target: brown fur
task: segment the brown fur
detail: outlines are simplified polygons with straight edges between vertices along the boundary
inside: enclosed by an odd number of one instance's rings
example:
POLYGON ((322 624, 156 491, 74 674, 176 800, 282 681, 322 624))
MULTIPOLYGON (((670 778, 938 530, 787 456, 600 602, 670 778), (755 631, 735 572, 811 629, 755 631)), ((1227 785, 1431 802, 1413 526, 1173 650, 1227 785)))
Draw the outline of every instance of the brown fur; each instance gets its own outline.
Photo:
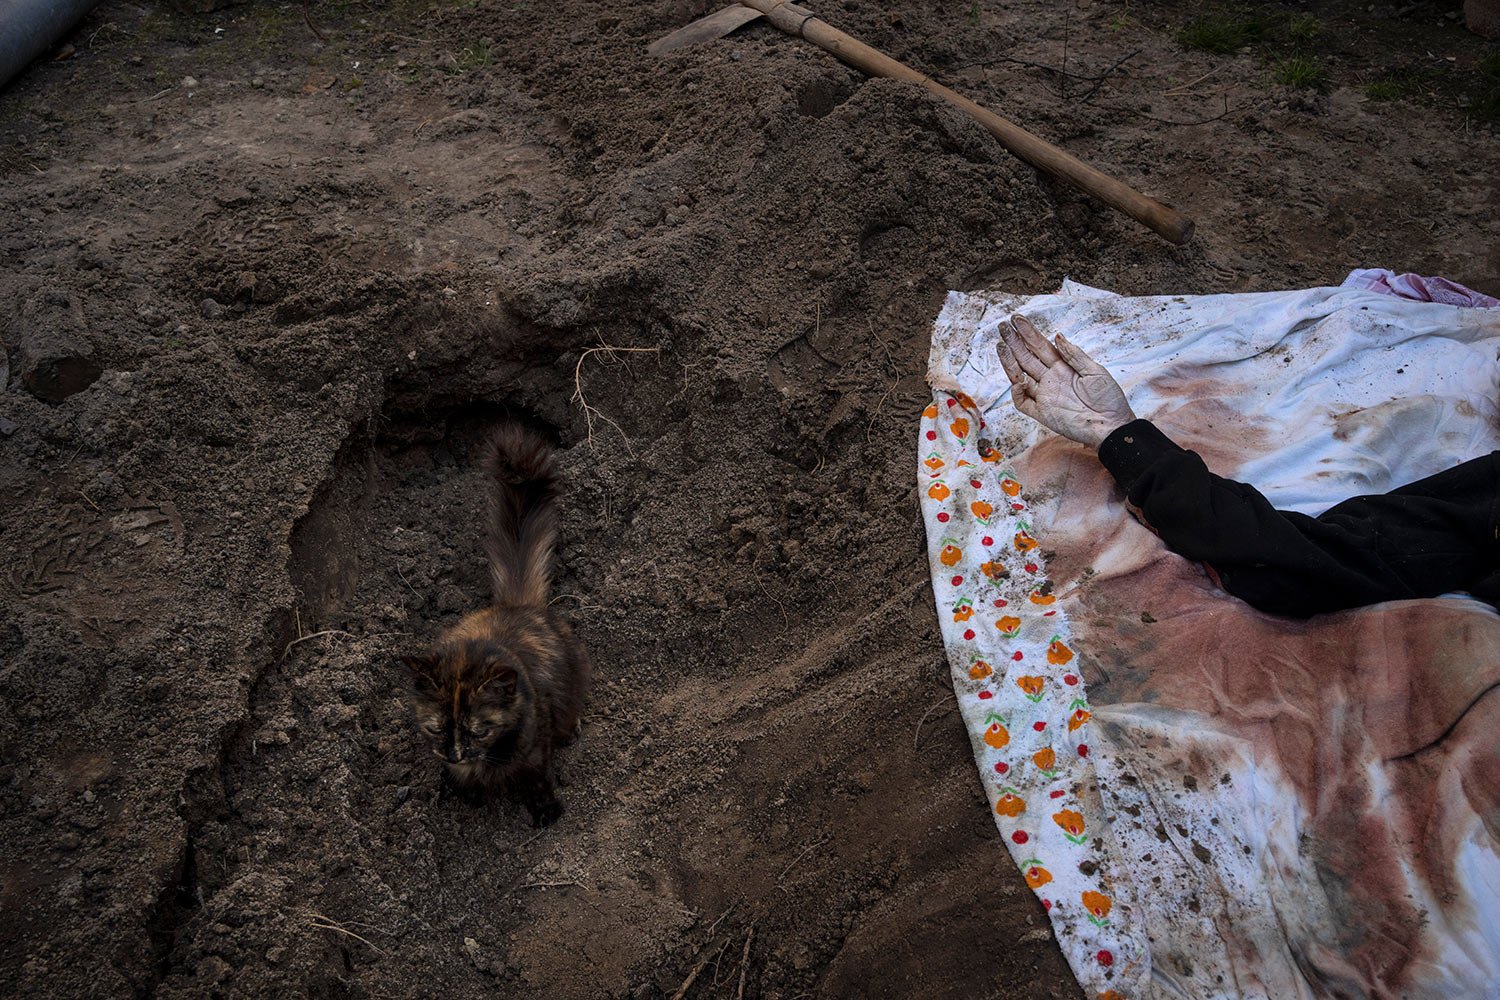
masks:
POLYGON ((473 800, 509 789, 518 794, 538 827, 551 824, 563 813, 555 792, 554 751, 571 740, 577 728, 590 672, 586 653, 567 624, 548 607, 552 554, 558 535, 555 502, 558 487, 555 458, 544 440, 513 423, 499 428, 490 439, 483 466, 490 490, 484 545, 490 562, 495 604, 469 614, 445 632, 427 653, 403 658, 413 675, 412 704, 415 722, 445 762, 446 778, 457 791, 473 800))

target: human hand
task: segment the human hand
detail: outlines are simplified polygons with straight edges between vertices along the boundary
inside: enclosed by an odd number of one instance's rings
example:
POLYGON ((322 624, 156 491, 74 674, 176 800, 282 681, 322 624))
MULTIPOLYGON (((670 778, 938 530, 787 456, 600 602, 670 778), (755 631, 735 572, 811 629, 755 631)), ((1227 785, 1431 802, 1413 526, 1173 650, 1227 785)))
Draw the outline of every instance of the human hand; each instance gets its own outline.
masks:
POLYGON ((1022 316, 1016 314, 1008 329, 1003 327, 998 352, 1002 364, 1012 383, 1012 399, 1017 409, 1057 433, 1096 449, 1113 430, 1135 419, 1124 393, 1109 372, 1059 333, 1051 344, 1022 316))

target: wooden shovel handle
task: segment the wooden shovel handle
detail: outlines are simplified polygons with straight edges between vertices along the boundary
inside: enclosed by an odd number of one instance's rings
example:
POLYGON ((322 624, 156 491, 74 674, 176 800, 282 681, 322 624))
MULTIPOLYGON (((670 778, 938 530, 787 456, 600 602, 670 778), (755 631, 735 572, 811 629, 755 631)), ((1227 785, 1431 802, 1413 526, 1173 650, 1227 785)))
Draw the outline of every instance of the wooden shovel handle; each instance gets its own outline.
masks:
POLYGON ((998 139, 1007 150, 1037 169, 1069 183, 1131 217, 1174 244, 1185 244, 1193 233, 1194 223, 1182 214, 1098 170, 1004 118, 988 110, 899 61, 863 43, 785 0, 739 0, 743 5, 761 12, 773 25, 790 34, 807 39, 849 65, 869 75, 907 81, 919 85, 972 118, 998 139))

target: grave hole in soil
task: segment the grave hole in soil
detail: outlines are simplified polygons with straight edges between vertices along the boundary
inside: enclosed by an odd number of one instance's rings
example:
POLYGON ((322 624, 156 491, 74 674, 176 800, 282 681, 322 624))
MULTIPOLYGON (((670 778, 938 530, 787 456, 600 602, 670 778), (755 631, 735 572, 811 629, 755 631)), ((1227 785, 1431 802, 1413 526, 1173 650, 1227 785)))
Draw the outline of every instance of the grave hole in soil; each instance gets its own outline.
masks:
MULTIPOLYGON (((288 573, 296 592, 295 603, 268 632, 268 662, 250 693, 250 715, 226 741, 218 797, 202 807, 208 817, 191 831, 180 868, 163 891, 158 905, 157 970, 153 983, 193 968, 195 944, 179 942, 183 927, 202 933, 201 907, 244 874, 313 863, 276 838, 287 817, 324 840, 315 860, 321 865, 358 856, 359 837, 384 830, 384 818, 409 798, 431 795, 431 770, 407 731, 396 652, 422 645, 459 614, 489 602, 489 583, 478 541, 484 501, 475 467, 481 444, 494 425, 516 420, 556 442, 558 429, 523 405, 492 399, 433 405, 429 397, 411 408, 389 407, 347 438, 332 462, 327 480, 291 533, 288 573)), ((347 941, 328 943, 310 976, 334 981, 353 967, 347 941)), ((325 873, 336 891, 353 891, 351 879, 325 873)))
POLYGON ((488 399, 460 403, 384 409, 373 425, 351 435, 337 457, 327 484, 292 533, 289 574, 299 596, 301 625, 305 633, 352 610, 350 600, 371 599, 394 586, 404 592, 408 608, 423 618, 448 616, 463 607, 476 607, 488 600, 477 533, 484 506, 477 469, 482 444, 492 429, 508 421, 517 421, 557 444, 559 430, 532 410, 517 404, 488 399))

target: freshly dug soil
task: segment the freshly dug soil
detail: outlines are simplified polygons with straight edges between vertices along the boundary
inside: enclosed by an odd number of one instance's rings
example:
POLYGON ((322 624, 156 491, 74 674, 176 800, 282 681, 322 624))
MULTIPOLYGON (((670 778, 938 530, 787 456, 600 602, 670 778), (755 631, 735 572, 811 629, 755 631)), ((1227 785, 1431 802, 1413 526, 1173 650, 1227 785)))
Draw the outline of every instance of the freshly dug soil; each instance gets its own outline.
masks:
POLYGON ((644 45, 707 10, 705 3, 472 2, 243 6, 205 13, 110 1, 0 97, 0 596, 0 993, 32 997, 371 996, 670 997, 692 976, 689 997, 1079 997, 1042 911, 997 840, 951 700, 924 558, 911 455, 931 320, 947 288, 1050 289, 1064 276, 1133 293, 1236 291, 1338 281, 1351 266, 1385 264, 1500 289, 1496 135, 1437 97, 1366 103, 1360 74, 1422 57, 1463 71, 1487 51, 1436 4, 1322 9, 1333 88, 1324 94, 1275 86, 1256 54, 1206 55, 1178 44, 1183 7, 1109 2, 879 5, 843 0, 819 8, 829 19, 1196 217, 1199 238, 1181 250, 1018 163, 973 123, 909 86, 866 79, 765 25, 659 60, 644 45), (559 597, 591 649, 598 675, 581 741, 563 755, 565 817, 539 833, 510 801, 477 808, 438 795, 438 764, 407 723, 397 657, 487 598, 472 456, 485 429, 510 417, 555 439, 568 477, 559 597))

